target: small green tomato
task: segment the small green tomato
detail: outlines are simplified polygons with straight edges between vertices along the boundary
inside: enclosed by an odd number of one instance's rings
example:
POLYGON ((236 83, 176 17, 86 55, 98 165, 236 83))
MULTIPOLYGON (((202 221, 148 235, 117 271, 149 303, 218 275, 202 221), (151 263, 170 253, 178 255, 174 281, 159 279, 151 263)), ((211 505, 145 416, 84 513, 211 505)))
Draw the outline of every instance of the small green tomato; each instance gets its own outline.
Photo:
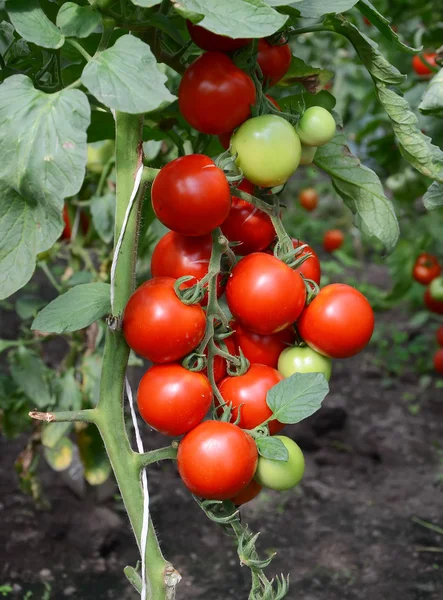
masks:
POLYGON ((334 137, 336 130, 336 126, 335 121, 331 113, 322 107, 318 106, 312 106, 305 111, 298 125, 297 132, 302 143, 307 146, 313 147, 317 147, 325 145, 334 137))
POLYGON ((306 146, 302 143, 302 148, 300 161, 300 165, 308 165, 312 163, 314 159, 317 149, 317 147, 312 147, 306 146))
POLYGON ((326 380, 330 379, 332 367, 332 362, 330 358, 320 354, 308 346, 296 346, 292 347, 288 347, 280 354, 278 362, 278 370, 285 378, 289 377, 295 373, 324 373, 326 380))
POLYGON ((281 440, 287 449, 289 454, 288 461, 280 461, 266 458, 259 456, 255 478, 258 483, 263 486, 274 490, 281 491, 288 490, 296 486, 301 480, 303 476, 305 467, 305 463, 303 454, 299 446, 291 439, 285 436, 272 436, 281 440))
POLYGON ((433 299, 437 301, 443 301, 443 277, 439 276, 431 281, 429 288, 429 292, 432 298, 433 299))

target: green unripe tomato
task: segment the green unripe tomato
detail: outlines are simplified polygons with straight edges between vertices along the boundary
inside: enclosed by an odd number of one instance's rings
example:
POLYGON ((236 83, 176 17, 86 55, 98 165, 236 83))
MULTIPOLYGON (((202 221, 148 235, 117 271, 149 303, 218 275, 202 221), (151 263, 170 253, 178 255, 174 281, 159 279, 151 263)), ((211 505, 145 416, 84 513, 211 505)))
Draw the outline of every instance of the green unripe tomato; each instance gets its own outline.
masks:
POLYGON ((113 157, 115 150, 115 145, 113 140, 107 140, 88 144, 87 153, 87 169, 92 172, 97 174, 101 174, 105 165, 113 157))
POLYGON ((278 361, 278 371, 286 378, 296 373, 324 373, 326 380, 330 379, 332 367, 332 360, 328 357, 323 356, 308 346, 295 346, 293 347, 287 347, 280 355, 278 361))
POLYGON ((235 162, 242 170, 246 179, 255 185, 263 187, 271 187, 284 184, 295 171, 300 163, 301 151, 301 146, 299 138, 294 128, 288 121, 277 115, 264 115, 246 120, 231 137, 231 154, 239 154, 235 162))
POLYGON ((314 159, 317 149, 317 147, 312 147, 306 146, 302 143, 302 148, 300 161, 300 165, 308 165, 312 163, 314 159))
POLYGON ((440 301, 438 302, 443 301, 443 277, 439 276, 431 281, 429 288, 429 292, 433 300, 440 301))
POLYGON ((298 125, 297 132, 302 143, 307 146, 314 147, 322 146, 328 143, 334 136, 336 132, 336 123, 331 113, 322 107, 318 106, 312 106, 305 111, 298 125))
POLYGON ((296 486, 301 480, 303 476, 305 467, 305 463, 303 454, 299 446, 291 439, 285 436, 272 436, 282 441, 288 451, 289 455, 288 461, 280 461, 266 458, 259 456, 255 478, 258 483, 263 486, 274 490, 281 491, 288 490, 296 486))

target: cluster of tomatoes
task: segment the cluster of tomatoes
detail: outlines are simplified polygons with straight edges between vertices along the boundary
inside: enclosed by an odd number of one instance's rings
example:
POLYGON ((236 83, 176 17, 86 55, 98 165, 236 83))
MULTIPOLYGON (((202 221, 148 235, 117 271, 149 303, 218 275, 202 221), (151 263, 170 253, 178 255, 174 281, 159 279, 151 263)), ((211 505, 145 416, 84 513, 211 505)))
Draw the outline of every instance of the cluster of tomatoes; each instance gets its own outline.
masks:
MULTIPOLYGON (((441 266, 436 256, 428 253, 421 253, 417 258, 413 268, 413 278, 419 283, 427 287, 424 296, 424 302, 427 308, 432 312, 443 315, 443 276, 441 276, 441 266)), ((434 364, 435 370, 439 373, 443 373, 443 349, 439 348, 434 356, 434 364)), ((437 332, 437 341, 439 346, 443 346, 443 326, 437 332)))
MULTIPOLYGON (((335 122, 327 110, 327 128, 309 108, 301 118, 297 128, 283 118, 273 114, 251 117, 251 107, 256 101, 256 88, 251 77, 236 66, 225 52, 249 41, 223 38, 189 24, 192 39, 207 52, 187 68, 179 89, 179 103, 183 116, 200 132, 229 137, 232 156, 246 177, 237 186, 252 202, 236 197, 223 170, 207 156, 195 154, 180 157, 162 168, 153 182, 150 199, 157 218, 171 230, 157 243, 151 261, 152 278, 141 285, 130 298, 123 314, 123 333, 130 348, 154 363, 142 377, 138 391, 138 405, 141 416, 152 427, 168 436, 183 436, 178 447, 178 470, 187 488, 198 497, 220 500, 231 499, 237 506, 258 495, 262 485, 272 489, 288 489, 299 483, 304 471, 304 457, 296 442, 285 436, 279 436, 290 457, 284 462, 259 456, 252 430, 266 424, 270 435, 277 435, 285 425, 276 420, 266 401, 268 391, 294 373, 323 373, 328 380, 331 374, 331 359, 350 357, 363 349, 371 338, 374 324, 373 312, 366 298, 352 287, 336 283, 320 289, 320 262, 314 251, 302 241, 294 240, 286 262, 273 253, 277 235, 270 215, 253 205, 254 196, 270 197, 266 188, 285 183, 299 165, 301 153, 300 139, 312 149, 329 141, 335 133, 335 122), (233 320, 214 317, 214 297, 224 295, 233 320), (199 370, 187 368, 189 354, 205 359, 211 344, 218 350, 200 363, 199 370), (223 253, 221 265, 214 273, 212 259, 216 246, 223 253), (200 296, 190 299, 181 293, 200 289, 200 296), (245 367, 235 373, 231 366, 240 362, 245 367), (281 144, 284 152, 275 152, 275 144, 281 144), (212 406, 212 418, 204 420, 212 406)), ((264 81, 276 82, 290 65, 290 53, 285 44, 272 46, 265 40, 259 40, 257 60, 264 81)))

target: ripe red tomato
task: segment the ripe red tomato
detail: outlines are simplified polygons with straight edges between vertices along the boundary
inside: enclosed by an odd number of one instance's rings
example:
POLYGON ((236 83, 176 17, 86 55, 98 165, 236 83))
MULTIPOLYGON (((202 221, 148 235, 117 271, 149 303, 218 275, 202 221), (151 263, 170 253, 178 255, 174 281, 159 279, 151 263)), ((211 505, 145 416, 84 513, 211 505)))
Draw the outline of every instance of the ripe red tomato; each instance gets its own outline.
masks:
MULTIPOLYGON (((424 63, 419 55, 415 55, 412 60, 412 66, 417 75, 422 76, 426 76, 432 74, 432 70, 424 63)), ((424 53, 423 56, 428 63, 433 66, 437 67, 436 61, 437 53, 424 53)))
POLYGON ((191 21, 187 20, 186 23, 188 31, 193 42, 200 48, 207 51, 230 52, 234 51, 247 45, 251 40, 242 38, 234 39, 227 36, 216 34, 198 25, 193 24, 191 21))
POLYGON ((179 86, 178 97, 180 111, 188 123, 198 131, 208 134, 219 135, 232 131, 242 123, 250 116, 251 106, 255 104, 256 96, 255 86, 251 77, 235 65, 229 57, 219 52, 206 52, 187 68, 179 86))
POLYGON ((423 285, 429 285, 431 281, 440 275, 441 267, 436 256, 426 253, 422 253, 417 258, 413 270, 413 278, 419 283, 423 285))
POLYGON ((443 348, 439 348, 436 352, 433 360, 435 369, 438 373, 443 374, 443 348))
POLYGON ((357 289, 345 284, 330 284, 321 289, 319 293, 303 312, 297 323, 298 331, 307 344, 319 353, 332 358, 347 358, 360 352, 370 341, 374 327, 374 314, 368 301, 357 289))
POLYGON ((231 327, 235 332, 235 341, 247 359, 252 363, 256 363, 274 368, 277 368, 278 360, 282 351, 294 343, 295 338, 295 334, 292 328, 285 329, 275 334, 269 335, 262 335, 254 333, 244 328, 241 324, 234 321, 231 323, 231 327))
MULTIPOLYGON (((268 391, 285 378, 275 369, 266 365, 258 364, 251 364, 249 369, 244 375, 227 377, 219 384, 219 390, 227 404, 232 406, 232 412, 231 421, 236 422, 240 405, 240 419, 237 425, 243 429, 252 429, 261 424, 272 415, 272 411, 268 406, 266 402, 266 396, 268 391)), ((270 434, 273 435, 277 433, 283 429, 285 425, 274 419, 268 423, 270 434)))
MULTIPOLYGON (((213 365, 215 383, 217 383, 223 379, 227 374, 227 361, 222 357, 217 354, 214 358, 214 367, 213 365)), ((238 354, 236 345, 235 340, 233 334, 231 336, 223 340, 227 348, 228 352, 232 355, 236 356, 238 354)), ((207 369, 200 371, 207 376, 207 369)), ((207 350, 205 350, 205 353, 207 357, 207 350)))
POLYGON ((158 277, 143 283, 131 296, 126 306, 123 317, 123 333, 127 343, 136 353, 156 363, 163 363, 172 362, 182 358, 196 347, 202 341, 205 331, 205 313, 199 304, 186 305, 180 301, 174 290, 175 279, 167 277, 158 277))
MULTIPOLYGON (((197 280, 201 280, 208 272, 209 263, 212 249, 212 239, 211 235, 190 237, 179 234, 175 232, 169 232, 160 239, 153 252, 151 262, 151 272, 153 277, 167 276, 176 279, 188 275, 192 275, 195 279, 185 282, 181 287, 190 287, 195 284, 197 280)), ((217 295, 221 297, 225 287, 222 277, 219 276, 217 280, 217 295)), ((203 307, 207 304, 207 294, 200 303, 203 307)))
POLYGON ((443 314, 443 301, 439 301, 434 299, 431 295, 428 287, 425 292, 424 297, 424 302, 428 310, 437 314, 443 314))
POLYGON ((314 210, 318 204, 318 194, 314 188, 305 188, 300 191, 299 196, 299 200, 301 205, 305 210, 310 211, 314 210))
POLYGON ((288 327, 298 318, 304 307, 306 299, 306 287, 300 274, 275 257, 264 253, 253 253, 240 260, 232 271, 227 284, 226 295, 229 308, 234 318, 251 331, 261 334, 271 334, 276 333, 288 327))
POLYGON ((205 421, 189 432, 181 441, 178 450, 177 461, 179 473, 186 487, 195 495, 206 499, 223 500, 233 498, 248 485, 254 475, 258 459, 257 447, 252 437, 233 424, 217 421, 205 421))
POLYGON ((443 325, 437 329, 436 334, 437 343, 441 346, 443 347, 443 325))
MULTIPOLYGON (((313 280, 318 284, 320 284, 321 274, 321 268, 320 261, 317 254, 315 252, 308 244, 306 247, 297 257, 298 258, 305 256, 307 253, 312 255, 299 267, 296 270, 307 279, 313 280)), ((305 245, 305 241, 293 239, 293 244, 294 248, 296 248, 305 245)))
POLYGON ((344 236, 343 232, 337 229, 327 230, 324 235, 323 242, 323 246, 326 252, 332 252, 335 250, 339 249, 342 245, 344 241, 344 236))
MULTIPOLYGON (((233 195, 231 210, 226 220, 222 223, 221 228, 224 235, 231 241, 241 242, 241 244, 232 248, 235 253, 239 255, 244 255, 263 250, 272 242, 276 235, 274 227, 269 216, 250 203, 234 196, 233 195)), ((248 180, 244 179, 237 188, 248 193, 253 195, 253 186, 248 180)))
POLYGON ((210 408, 212 400, 212 388, 206 376, 202 373, 189 371, 177 363, 162 365, 155 365, 148 369, 141 379, 138 391, 138 406, 140 414, 146 423, 158 431, 166 435, 178 436, 186 433, 198 425, 202 420, 210 408))
POLYGON ((70 240, 72 232, 71 223, 67 205, 65 202, 63 210, 63 218, 65 225, 65 226, 61 235, 62 240, 70 240))
POLYGON ((228 182, 224 174, 209 157, 198 154, 192 154, 175 159, 162 168, 156 177, 152 186, 151 196, 153 209, 158 219, 167 227, 178 233, 193 236, 200 236, 208 234, 225 220, 229 213, 231 205, 231 196, 228 182))
POLYGON ((256 497, 260 492, 262 490, 262 486, 258 482, 253 479, 241 492, 231 499, 231 500, 236 506, 240 506, 250 501, 256 497))
POLYGON ((271 45, 265 38, 258 40, 258 47, 257 62, 261 69, 263 76, 263 80, 265 84, 272 86, 279 82, 287 72, 291 64, 292 54, 288 44, 276 45, 271 45))

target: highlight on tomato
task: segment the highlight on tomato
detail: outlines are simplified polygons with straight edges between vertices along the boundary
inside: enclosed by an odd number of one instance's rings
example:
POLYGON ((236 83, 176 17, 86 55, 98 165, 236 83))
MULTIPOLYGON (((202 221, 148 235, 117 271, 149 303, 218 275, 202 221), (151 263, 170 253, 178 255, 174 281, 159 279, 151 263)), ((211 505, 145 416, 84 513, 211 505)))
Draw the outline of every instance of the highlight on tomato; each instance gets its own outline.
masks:
POLYGON ((278 371, 286 378, 296 373, 323 373, 326 379, 330 380, 332 369, 332 363, 331 359, 317 352, 308 346, 292 346, 284 349, 280 355, 278 361, 278 371))
POLYGON ((246 46, 251 40, 244 38, 239 38, 235 39, 222 35, 214 33, 199 25, 196 25, 187 19, 186 23, 188 31, 193 42, 200 48, 207 51, 226 52, 232 52, 246 46))
POLYGON ((283 350, 294 342, 295 336, 293 328, 289 327, 275 334, 261 335, 253 332, 243 327, 240 323, 233 321, 230 327, 235 331, 234 340, 238 347, 251 364, 256 363, 274 368, 277 368, 278 361, 279 357, 283 350))
POLYGON ((343 232, 338 229, 332 229, 325 232, 323 240, 323 247, 326 252, 332 252, 338 249, 343 245, 345 237, 343 232))
POLYGON ((318 195, 317 191, 313 188, 305 188, 300 191, 299 196, 299 200, 300 204, 303 208, 309 212, 314 210, 318 204, 318 195))
POLYGON ((276 44, 271 44, 268 40, 263 38, 258 41, 258 45, 257 62, 261 70, 263 77, 263 83, 269 87, 278 83, 288 71, 291 65, 292 55, 289 44, 280 42, 276 44))
POLYGON ((436 256, 428 253, 421 253, 417 258, 413 268, 412 277, 419 283, 423 285, 428 285, 441 274, 441 266, 436 256))
POLYGON ((280 439, 288 451, 289 457, 287 461, 283 461, 266 458, 259 456, 255 478, 258 483, 264 487, 279 491, 283 491, 291 489, 297 485, 303 478, 305 467, 305 462, 303 454, 299 446, 291 439, 285 436, 274 436, 278 439, 280 439))
POLYGON ((305 146, 316 147, 322 146, 328 143, 334 137, 336 130, 336 126, 335 121, 331 113, 322 107, 318 106, 313 106, 306 109, 298 123, 297 132, 301 141, 305 146))

